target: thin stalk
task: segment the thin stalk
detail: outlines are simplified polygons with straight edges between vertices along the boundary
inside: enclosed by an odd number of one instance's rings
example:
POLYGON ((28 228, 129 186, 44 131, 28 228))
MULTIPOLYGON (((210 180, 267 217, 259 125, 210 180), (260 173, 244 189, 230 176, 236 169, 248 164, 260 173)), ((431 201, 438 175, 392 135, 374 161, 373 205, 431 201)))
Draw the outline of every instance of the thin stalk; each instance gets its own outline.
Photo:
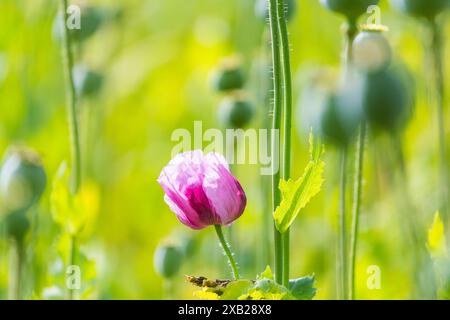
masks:
MULTIPOLYGON (((271 41, 273 72, 274 105, 273 116, 273 122, 272 129, 279 132, 281 127, 282 98, 283 98, 281 77, 282 75, 281 59, 279 47, 280 45, 277 8, 278 0, 270 0, 269 5, 269 16, 271 36, 271 41)), ((281 234, 274 224, 273 231, 274 229, 275 265, 275 279, 277 283, 281 284, 283 280, 283 246, 281 234)), ((280 177, 280 171, 278 167, 279 161, 272 158, 272 206, 273 211, 274 213, 279 204, 281 199, 279 187, 280 177)), ((276 134, 272 134, 272 145, 271 149, 272 156, 279 154, 275 150, 280 150, 280 137, 276 134)))
POLYGON ((346 199, 347 177, 347 148, 343 147, 341 151, 340 170, 340 192, 339 199, 340 197, 339 210, 339 229, 338 244, 337 265, 338 279, 337 283, 338 287, 338 297, 344 300, 347 296, 347 283, 348 275, 347 252, 347 234, 346 211, 346 199))
POLYGON ((355 297, 355 276, 356 262, 357 246, 359 223, 359 219, 361 207, 362 187, 364 157, 366 133, 366 124, 362 122, 357 144, 357 149, 355 161, 356 167, 354 183, 352 218, 350 250, 350 273, 349 298, 353 300, 355 297))
POLYGON ((8 288, 8 300, 23 300, 22 291, 22 278, 23 274, 24 254, 24 245, 22 239, 14 239, 11 246, 10 277, 9 276, 10 282, 8 288))
POLYGON ((68 29, 67 24, 69 17, 67 10, 68 4, 68 0, 61 0, 64 20, 63 23, 63 59, 66 78, 67 109, 70 134, 72 161, 72 190, 73 194, 77 193, 81 184, 81 160, 80 141, 78 120, 77 107, 77 98, 73 76, 73 69, 74 61, 72 49, 72 42, 71 35, 68 29))
MULTIPOLYGON (((81 161, 80 140, 77 109, 77 98, 73 76, 74 59, 72 49, 72 42, 71 35, 68 29, 67 24, 69 17, 67 10, 68 4, 68 0, 61 0, 64 20, 63 23, 63 37, 64 41, 63 52, 63 59, 66 76, 67 109, 70 135, 72 166, 72 194, 76 195, 80 189, 81 183, 81 161)), ((69 261, 69 265, 73 265, 75 263, 76 249, 76 242, 74 237, 71 238, 71 252, 69 261)), ((68 289, 67 296, 71 301, 74 297, 74 290, 68 289)))
POLYGON ((234 278, 236 280, 240 278, 238 268, 229 244, 227 243, 223 234, 222 227, 219 225, 215 225, 215 229, 221 245, 229 261, 230 267, 231 267, 234 278))
MULTIPOLYGON (((68 264, 69 266, 73 266, 76 265, 77 261, 76 262, 77 248, 76 240, 75 236, 72 236, 70 242, 70 252, 68 264)), ((76 291, 75 289, 67 288, 67 299, 70 300, 74 300, 76 291)))
POLYGON ((442 204, 442 214, 447 225, 448 233, 447 237, 450 245, 450 235, 449 192, 449 178, 447 152, 446 129, 445 119, 444 100, 445 89, 444 80, 443 44, 443 40, 438 22, 434 19, 431 23, 432 40, 430 49, 431 53, 434 73, 435 91, 436 94, 438 130, 439 140, 440 168, 440 177, 442 204))

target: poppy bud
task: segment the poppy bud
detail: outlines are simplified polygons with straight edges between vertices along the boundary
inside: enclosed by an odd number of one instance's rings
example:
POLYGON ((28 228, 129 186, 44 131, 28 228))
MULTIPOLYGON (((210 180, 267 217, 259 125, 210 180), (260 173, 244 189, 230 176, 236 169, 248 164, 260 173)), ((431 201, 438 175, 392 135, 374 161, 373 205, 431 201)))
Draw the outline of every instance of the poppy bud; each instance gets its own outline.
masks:
POLYGON ((254 106, 248 101, 242 98, 238 97, 226 97, 221 103, 219 107, 218 113, 219 123, 226 128, 235 129, 243 128, 247 126, 253 118, 255 111, 254 106))
POLYGON ((414 100, 411 93, 410 88, 398 72, 392 69, 388 69, 375 73, 367 74, 365 84, 364 101, 363 105, 367 120, 371 125, 377 129, 381 129, 393 132, 401 127, 405 123, 412 111, 414 100))
POLYGON ((25 211, 38 202, 46 186, 46 175, 38 156, 33 151, 21 149, 11 152, 6 158, 0 171, 0 194, 3 204, 9 212, 20 211, 25 211))
POLYGON ((6 233, 9 237, 18 241, 22 241, 29 229, 30 225, 29 219, 27 217, 25 211, 18 211, 8 214, 5 218, 6 233))
POLYGON ((356 21, 360 16, 366 12, 369 6, 378 4, 380 0, 321 0, 322 5, 335 12, 339 13, 343 15, 352 21, 356 21))
POLYGON ((84 96, 88 97, 92 96, 96 94, 100 91, 103 84, 103 76, 100 74, 81 65, 78 65, 74 67, 73 73, 75 89, 79 96, 84 96))
POLYGON ((430 19, 432 19, 437 15, 445 10, 445 9, 450 7, 450 0, 391 0, 392 5, 401 11, 409 15, 430 19))
MULTIPOLYGON (((82 42, 90 38, 101 26, 104 21, 104 12, 100 8, 94 7, 82 7, 80 14, 80 27, 71 29, 69 31, 73 39, 82 42)), ((55 38, 59 40, 63 39, 64 17, 60 12, 56 17, 53 27, 53 34, 55 38)))
POLYGON ((245 75, 241 65, 239 61, 235 58, 228 58, 223 60, 219 69, 215 71, 212 77, 212 85, 214 89, 218 91, 223 92, 242 89, 245 83, 245 75))
MULTIPOLYGON (((266 21, 269 17, 269 1, 267 0, 258 0, 255 4, 255 15, 261 19, 261 20, 266 21)), ((285 16, 288 21, 290 21, 294 16, 296 12, 297 6, 296 0, 284 0, 285 6, 285 16)))
POLYGON ((392 59, 392 51, 389 42, 383 34, 381 29, 366 29, 358 34, 353 43, 353 60, 356 67, 365 72, 377 72, 387 68, 390 64, 392 59))
POLYGON ((181 250, 177 247, 173 245, 169 244, 163 244, 158 247, 155 252, 154 257, 154 267, 157 273, 158 273, 165 278, 170 278, 177 274, 181 266, 183 258, 183 254, 181 250))

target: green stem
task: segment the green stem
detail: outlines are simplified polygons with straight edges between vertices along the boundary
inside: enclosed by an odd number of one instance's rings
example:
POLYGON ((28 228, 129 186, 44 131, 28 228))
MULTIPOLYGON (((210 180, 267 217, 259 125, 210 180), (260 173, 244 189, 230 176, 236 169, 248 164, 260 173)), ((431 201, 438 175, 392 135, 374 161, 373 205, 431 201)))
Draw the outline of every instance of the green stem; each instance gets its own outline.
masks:
MULTIPOLYGON (((292 134, 292 81, 290 55, 289 35, 288 34, 287 20, 285 14, 285 0, 278 0, 277 8, 278 24, 280 35, 281 54, 283 73, 283 81, 284 123, 283 138, 284 142, 284 146, 282 162, 283 173, 282 178, 287 181, 290 177, 291 173, 291 150, 292 144, 291 140, 292 134)), ((283 235, 283 285, 288 287, 289 283, 290 269, 290 230, 288 229, 283 235)))
POLYGON ((444 78, 444 69, 442 52, 443 52, 443 42, 440 28, 437 21, 432 21, 431 24, 432 39, 431 46, 435 83, 436 88, 437 106, 438 133, 439 137, 440 169, 442 208, 442 215, 447 226, 448 232, 447 238, 450 245, 450 235, 449 192, 449 177, 447 153, 446 130, 445 121, 444 98, 445 91, 444 78))
POLYGON ((72 49, 72 42, 71 35, 68 29, 67 24, 69 17, 67 10, 68 4, 68 0, 62 0, 63 20, 63 37, 64 41, 63 46, 63 59, 66 76, 67 109, 69 126, 72 158, 72 190, 73 194, 77 193, 81 184, 81 159, 80 142, 77 109, 77 98, 73 76, 73 69, 74 61, 72 49))
POLYGON ((355 299, 355 274, 356 260, 357 248, 358 232, 360 211, 361 207, 362 185, 363 172, 364 156, 365 142, 366 136, 366 124, 362 123, 360 128, 360 132, 357 145, 357 151, 355 160, 356 162, 356 169, 354 183, 354 187, 353 202, 351 235, 350 258, 350 274, 349 297, 351 300, 355 299))
MULTIPOLYGON (((283 95, 281 78, 282 74, 281 59, 279 48, 280 44, 279 33, 277 8, 278 0, 270 0, 269 11, 269 16, 272 45, 271 44, 272 53, 273 75, 274 104, 272 129, 279 134, 281 126, 282 99, 283 95)), ((275 159, 275 155, 279 156, 280 152, 276 152, 276 150, 280 151, 280 139, 279 135, 272 132, 272 197, 273 213, 279 205, 281 197, 279 187, 280 178, 279 159, 275 159)), ((275 265, 275 279, 277 283, 281 284, 283 280, 283 247, 281 234, 274 224, 273 231, 274 229, 275 265)))
MULTIPOLYGON (((76 240, 75 236, 72 236, 70 242, 70 253, 69 257, 68 266, 73 266, 77 264, 76 259, 77 249, 76 240)), ((67 299, 70 300, 74 300, 76 291, 77 290, 73 289, 67 288, 67 299)))
POLYGON ((14 239, 11 246, 11 250, 10 281, 8 289, 8 300, 22 300, 22 277, 23 273, 24 253, 24 247, 23 240, 14 239))
POLYGON ((215 229, 221 245, 229 261, 230 266, 232 270, 235 281, 236 280, 240 278, 237 265, 230 247, 228 243, 227 243, 223 234, 222 227, 219 225, 215 225, 215 229))
POLYGON ((347 258, 347 234, 346 211, 346 201, 347 169, 347 150, 345 146, 341 151, 341 155, 340 182, 340 189, 339 220, 338 255, 337 259, 338 283, 338 295, 340 299, 346 299, 347 295, 347 281, 348 277, 347 258))

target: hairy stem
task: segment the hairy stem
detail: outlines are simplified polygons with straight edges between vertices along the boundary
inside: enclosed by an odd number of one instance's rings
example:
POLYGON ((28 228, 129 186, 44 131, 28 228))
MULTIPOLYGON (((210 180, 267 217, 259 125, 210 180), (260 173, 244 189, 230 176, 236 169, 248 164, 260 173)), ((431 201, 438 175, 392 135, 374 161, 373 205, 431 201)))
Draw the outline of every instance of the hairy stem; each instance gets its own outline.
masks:
MULTIPOLYGON (((274 106, 273 111, 273 120, 272 129, 279 132, 281 127, 282 100, 283 96, 282 87, 282 71, 280 51, 279 49, 280 45, 277 7, 278 1, 276 0, 270 0, 269 5, 269 15, 271 38, 273 73, 274 106)), ((272 155, 272 204, 273 213, 279 205, 281 196, 280 195, 279 185, 280 179, 280 169, 276 166, 280 163, 279 159, 274 159, 274 157, 279 155, 280 145, 280 139, 279 135, 272 133, 272 141, 271 145, 272 155)), ((283 246, 281 234, 274 224, 273 231, 274 229, 275 265, 275 280, 281 284, 283 280, 283 246)))
MULTIPOLYGON (((292 81, 290 55, 290 49, 286 15, 285 14, 285 0, 278 0, 277 8, 278 20, 278 24, 280 32, 280 49, 282 62, 283 88, 283 97, 284 107, 283 111, 284 119, 284 129, 283 134, 284 146, 282 162, 283 173, 282 178, 287 181, 290 177, 291 173, 291 152, 292 144, 291 140, 292 136, 292 81)), ((282 283, 287 288, 289 284, 290 268, 290 231, 289 229, 282 235, 283 239, 283 279, 282 283)))
POLYGON ((240 278, 237 265, 230 247, 228 243, 227 243, 223 234, 222 227, 219 225, 215 225, 215 229, 221 245, 229 261, 230 267, 231 267, 234 278, 236 280, 240 278))

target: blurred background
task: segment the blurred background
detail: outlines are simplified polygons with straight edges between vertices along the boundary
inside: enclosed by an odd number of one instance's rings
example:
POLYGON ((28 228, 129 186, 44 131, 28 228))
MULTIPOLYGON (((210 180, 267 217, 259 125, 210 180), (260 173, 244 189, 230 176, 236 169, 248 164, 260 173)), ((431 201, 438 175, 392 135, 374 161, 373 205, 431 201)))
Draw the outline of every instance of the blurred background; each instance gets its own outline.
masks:
MULTIPOLYGON (((170 159, 175 142, 171 141, 171 133, 178 128, 193 130, 193 121, 202 120, 204 129, 221 127, 218 109, 226 94, 216 91, 211 79, 225 57, 238 57, 246 76, 244 95, 255 111, 248 128, 262 127, 270 111, 266 103, 264 77, 269 77, 266 20, 255 14, 255 0, 128 0, 91 0, 78 2, 96 8, 93 32, 75 46, 74 51, 81 80, 88 72, 90 81, 84 81, 79 103, 84 181, 89 181, 98 211, 87 236, 80 243, 80 261, 82 272, 82 286, 78 297, 100 299, 191 299, 193 289, 184 279, 184 274, 226 279, 230 275, 211 228, 194 232, 181 225, 163 200, 163 191, 156 181, 160 172, 170 159), (181 269, 169 279, 165 279, 154 269, 154 256, 158 245, 172 243, 182 249, 181 269)), ((63 162, 70 162, 70 156, 63 63, 56 19, 61 2, 46 0, 0 0, 0 154, 5 155, 10 146, 27 146, 39 152, 48 178, 47 188, 40 202, 30 213, 33 224, 27 239, 27 260, 25 270, 25 297, 35 299, 60 298, 63 294, 67 240, 61 227, 52 218, 50 200, 52 182, 63 162)), ((357 264, 357 297, 363 299, 405 299, 413 297, 416 287, 411 246, 404 232, 405 219, 398 204, 407 191, 395 179, 396 168, 389 138, 382 135, 371 135, 368 141, 357 264), (371 290, 367 287, 368 268, 375 265, 381 270, 381 289, 371 290)), ((407 67, 415 80, 416 107, 403 135, 406 170, 409 174, 408 188, 419 217, 419 227, 424 233, 431 227, 438 205, 439 163, 434 101, 426 73, 426 55, 421 41, 427 34, 420 23, 392 9, 387 1, 381 0, 382 23, 390 28, 386 35, 391 44, 395 61, 407 67)), ((292 234, 292 278, 315 273, 319 299, 334 299, 336 295, 336 241, 338 200, 339 154, 333 146, 327 146, 325 182, 322 192, 312 201, 295 222, 292 234)), ((341 27, 343 19, 323 8, 317 0, 297 1, 297 9, 289 23, 296 109, 309 108, 301 103, 303 90, 314 72, 326 68, 340 69, 343 41, 341 27)), ((232 229, 231 240, 244 276, 251 279, 264 269, 271 253, 264 244, 264 238, 273 238, 262 223, 267 201, 262 191, 258 165, 240 165, 232 167, 248 196, 248 205, 244 214, 232 229)), ((299 177, 308 161, 308 130, 299 118, 303 111, 297 109, 294 133, 293 177, 299 177)), ((0 300, 7 297, 9 241, 4 236, 0 240, 0 300)), ((444 39, 450 39, 450 23, 446 23, 444 39)), ((446 74, 450 76, 450 63, 446 63, 446 74)), ((446 89, 450 93, 450 80, 446 89)), ((450 56, 447 48, 444 57, 450 56)))

